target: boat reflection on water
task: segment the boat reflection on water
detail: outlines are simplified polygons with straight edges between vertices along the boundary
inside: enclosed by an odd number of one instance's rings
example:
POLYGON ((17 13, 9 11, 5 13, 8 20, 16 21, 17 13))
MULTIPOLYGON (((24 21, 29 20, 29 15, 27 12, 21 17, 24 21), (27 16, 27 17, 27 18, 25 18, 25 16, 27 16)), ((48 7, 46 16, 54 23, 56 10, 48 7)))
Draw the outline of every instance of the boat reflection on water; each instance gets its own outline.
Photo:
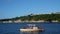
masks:
POLYGON ((20 34, 43 34, 43 32, 35 31, 31 32, 33 31, 28 31, 30 32, 20 32, 20 34))

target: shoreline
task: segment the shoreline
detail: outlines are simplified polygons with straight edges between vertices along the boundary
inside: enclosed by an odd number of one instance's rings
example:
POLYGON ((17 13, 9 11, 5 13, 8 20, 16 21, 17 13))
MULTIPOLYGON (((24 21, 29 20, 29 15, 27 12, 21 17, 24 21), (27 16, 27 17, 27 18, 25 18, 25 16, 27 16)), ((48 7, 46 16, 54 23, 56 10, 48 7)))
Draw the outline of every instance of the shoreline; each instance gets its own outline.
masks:
POLYGON ((13 22, 5 21, 7 22, 3 21, 5 22, 0 22, 1 23, 60 23, 57 21, 51 21, 53 22, 45 21, 23 21, 17 22, 19 21, 15 22, 13 22))
POLYGON ((60 21, 57 20, 47 21, 41 20, 37 20, 39 21, 32 20, 28 21, 28 20, 23 21, 19 20, 15 20, 15 21, 10 20, 8 21, 0 21, 0 23, 42 23, 46 22, 51 23, 55 22, 56 23, 60 21))

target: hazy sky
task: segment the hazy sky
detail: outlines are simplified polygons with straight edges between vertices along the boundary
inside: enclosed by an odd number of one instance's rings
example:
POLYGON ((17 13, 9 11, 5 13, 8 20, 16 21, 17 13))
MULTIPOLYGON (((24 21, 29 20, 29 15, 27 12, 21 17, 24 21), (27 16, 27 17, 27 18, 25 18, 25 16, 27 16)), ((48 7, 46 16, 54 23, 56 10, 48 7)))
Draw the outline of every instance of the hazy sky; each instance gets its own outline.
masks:
POLYGON ((60 0, 0 0, 0 19, 5 18, 10 18, 20 16, 27 15, 32 13, 33 14, 40 14, 44 13, 42 14, 55 12, 60 12, 60 0))

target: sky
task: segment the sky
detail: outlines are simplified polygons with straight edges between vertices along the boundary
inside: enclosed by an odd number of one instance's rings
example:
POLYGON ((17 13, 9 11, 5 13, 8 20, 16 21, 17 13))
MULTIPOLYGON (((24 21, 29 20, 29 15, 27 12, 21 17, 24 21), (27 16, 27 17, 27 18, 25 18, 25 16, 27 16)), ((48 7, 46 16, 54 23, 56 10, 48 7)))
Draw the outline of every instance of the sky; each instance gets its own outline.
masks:
POLYGON ((60 12, 60 0, 0 0, 0 19, 11 18, 18 17, 31 14, 47 14, 56 12, 60 12))

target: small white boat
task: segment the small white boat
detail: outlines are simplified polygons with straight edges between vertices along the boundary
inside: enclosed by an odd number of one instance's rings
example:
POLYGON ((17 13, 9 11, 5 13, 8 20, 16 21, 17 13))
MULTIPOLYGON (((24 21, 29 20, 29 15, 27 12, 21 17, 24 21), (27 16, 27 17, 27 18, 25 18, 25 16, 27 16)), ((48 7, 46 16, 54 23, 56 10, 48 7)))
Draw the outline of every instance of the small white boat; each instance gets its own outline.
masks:
POLYGON ((35 26, 32 28, 21 28, 20 31, 25 32, 36 31, 40 31, 41 32, 45 29, 41 28, 39 28, 35 26))
POLYGON ((42 32, 44 29, 36 27, 32 27, 34 28, 21 28, 20 31, 25 32, 34 31, 38 31, 42 32))

